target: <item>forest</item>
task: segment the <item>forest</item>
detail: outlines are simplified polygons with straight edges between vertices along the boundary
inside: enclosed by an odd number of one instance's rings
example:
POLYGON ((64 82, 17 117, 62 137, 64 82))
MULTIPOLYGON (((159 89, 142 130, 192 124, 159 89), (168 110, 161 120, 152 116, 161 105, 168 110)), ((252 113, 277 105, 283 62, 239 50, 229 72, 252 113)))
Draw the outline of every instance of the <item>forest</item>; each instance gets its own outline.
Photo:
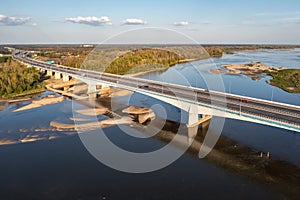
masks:
POLYGON ((167 68, 176 64, 181 60, 181 57, 175 53, 168 51, 160 49, 136 49, 125 54, 114 60, 105 70, 105 72, 110 73, 122 75, 127 74, 143 71, 151 70, 159 68, 167 68), (135 68, 139 68, 140 69, 135 69, 135 68))
POLYGON ((10 58, 7 58, 4 62, 0 62, 0 98, 4 98, 9 97, 18 96, 23 93, 27 93, 30 91, 42 90, 44 89, 43 85, 41 81, 41 76, 38 71, 34 68, 28 68, 15 61, 10 58))

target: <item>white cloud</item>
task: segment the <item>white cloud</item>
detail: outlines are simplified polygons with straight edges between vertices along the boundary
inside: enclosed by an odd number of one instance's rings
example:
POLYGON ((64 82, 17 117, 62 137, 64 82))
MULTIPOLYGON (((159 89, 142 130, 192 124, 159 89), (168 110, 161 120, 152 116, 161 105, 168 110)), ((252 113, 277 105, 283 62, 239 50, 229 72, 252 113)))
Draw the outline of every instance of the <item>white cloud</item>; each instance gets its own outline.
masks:
POLYGON ((174 26, 185 26, 189 25, 189 22, 187 21, 181 21, 179 22, 174 22, 174 26))
POLYGON ((94 26, 95 26, 112 25, 111 21, 108 16, 97 17, 91 16, 93 17, 83 17, 79 16, 75 18, 65 18, 65 21, 75 23, 84 24, 94 26))
POLYGON ((122 24, 125 25, 143 25, 147 24, 147 22, 140 19, 134 18, 129 18, 125 20, 124 20, 122 24))
POLYGON ((26 17, 25 18, 19 17, 14 17, 2 15, 0 13, 0 24, 6 25, 9 26, 13 26, 22 25, 30 21, 31 19, 32 18, 26 17))

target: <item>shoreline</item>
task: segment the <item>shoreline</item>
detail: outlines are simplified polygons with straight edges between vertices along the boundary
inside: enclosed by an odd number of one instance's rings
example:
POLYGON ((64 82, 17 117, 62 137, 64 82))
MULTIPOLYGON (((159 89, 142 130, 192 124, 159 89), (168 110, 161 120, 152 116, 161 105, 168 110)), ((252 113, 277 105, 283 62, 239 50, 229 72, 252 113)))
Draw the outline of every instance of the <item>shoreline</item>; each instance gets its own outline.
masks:
POLYGON ((179 62, 173 65, 168 66, 168 67, 157 69, 148 70, 143 72, 139 72, 131 74, 127 74, 123 76, 125 76, 136 77, 145 75, 149 73, 157 72, 161 72, 166 71, 170 68, 176 65, 181 64, 192 62, 200 60, 208 59, 207 58, 201 59, 193 58, 191 59, 184 59, 177 61, 179 62))
MULTIPOLYGON (((276 46, 273 48, 265 48, 249 49, 233 50, 232 53, 229 53, 223 52, 222 56, 218 57, 211 56, 203 58, 199 58, 185 59, 181 60, 177 63, 168 67, 160 69, 155 69, 142 72, 138 72, 133 74, 124 75, 127 76, 137 77, 140 76, 147 75, 148 73, 159 72, 165 71, 174 66, 178 64, 182 64, 196 61, 209 59, 216 58, 220 58, 225 55, 234 54, 236 54, 240 52, 253 52, 263 50, 272 50, 285 51, 289 51, 294 50, 299 48, 300 50, 300 47, 296 46, 292 46, 288 48, 279 48, 281 47, 280 44, 277 48, 276 46)), ((217 74, 224 73, 220 71, 218 72, 215 70, 216 73, 213 74, 217 74)), ((218 68, 210 68, 212 69, 216 69, 218 68)))
POLYGON ((25 101, 28 99, 31 99, 30 95, 35 95, 47 91, 47 89, 45 88, 40 88, 38 89, 30 90, 19 94, 15 94, 10 97, 8 97, 0 98, 0 102, 6 102, 11 103, 21 101, 25 101), (26 100, 24 100, 25 98, 26 100))

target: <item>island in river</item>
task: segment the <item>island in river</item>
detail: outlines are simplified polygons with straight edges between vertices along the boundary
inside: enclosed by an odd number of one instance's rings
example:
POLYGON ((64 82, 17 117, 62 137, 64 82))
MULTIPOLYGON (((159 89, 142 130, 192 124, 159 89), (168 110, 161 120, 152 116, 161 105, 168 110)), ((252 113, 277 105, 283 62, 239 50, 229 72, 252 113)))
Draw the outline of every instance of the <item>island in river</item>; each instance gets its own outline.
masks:
POLYGON ((210 69, 211 72, 215 74, 225 73, 226 74, 240 74, 245 75, 249 77, 253 80, 258 80, 267 75, 271 76, 272 78, 268 83, 284 90, 291 93, 300 93, 300 70, 298 69, 289 69, 281 67, 269 66, 263 63, 259 62, 253 62, 255 63, 235 64, 229 64, 221 66, 221 68, 214 68, 210 69))

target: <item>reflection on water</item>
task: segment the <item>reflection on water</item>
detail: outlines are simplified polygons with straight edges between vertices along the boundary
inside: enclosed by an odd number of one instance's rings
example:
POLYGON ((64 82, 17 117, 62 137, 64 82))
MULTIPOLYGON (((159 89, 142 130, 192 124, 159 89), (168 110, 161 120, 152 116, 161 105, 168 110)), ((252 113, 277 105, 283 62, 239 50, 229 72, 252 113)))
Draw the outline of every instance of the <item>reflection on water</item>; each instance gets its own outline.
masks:
MULTIPOLYGON (((215 166, 207 161, 198 159, 186 154, 170 166, 161 170, 152 173, 140 174, 129 174, 116 171, 101 164, 92 157, 83 146, 77 135, 66 138, 62 138, 57 140, 42 141, 20 145, 12 145, 2 146, 0 153, 1 163, 0 167, 1 175, 0 183, 1 199, 101 199, 104 197, 107 199, 200 199, 251 199, 255 198, 262 199, 282 199, 283 196, 272 190, 266 187, 215 166)), ((163 144, 155 139, 149 139, 145 140, 130 140, 130 144, 126 145, 143 152, 149 150, 149 147, 159 147, 163 144)), ((112 127, 107 129, 106 133, 109 134, 111 139, 125 146, 128 141, 122 132, 118 127, 112 127)))

